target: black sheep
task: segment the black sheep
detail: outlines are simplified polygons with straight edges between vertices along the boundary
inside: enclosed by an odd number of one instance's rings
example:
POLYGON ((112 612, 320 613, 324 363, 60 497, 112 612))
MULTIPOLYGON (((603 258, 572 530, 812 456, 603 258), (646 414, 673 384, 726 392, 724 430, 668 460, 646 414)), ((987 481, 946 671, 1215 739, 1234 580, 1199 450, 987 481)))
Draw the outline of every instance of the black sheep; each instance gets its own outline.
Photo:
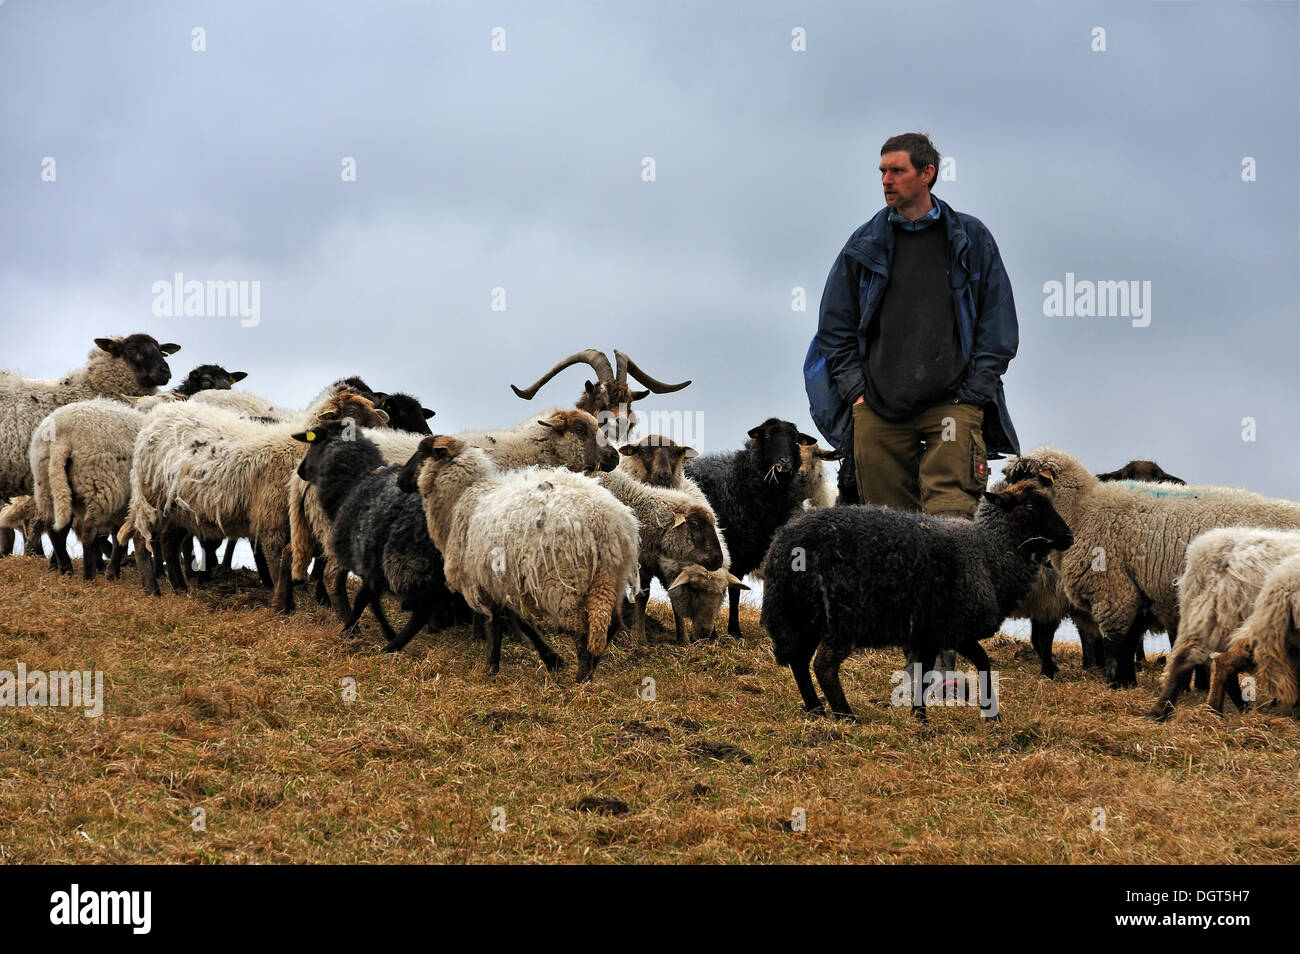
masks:
MULTIPOLYGON (((794 424, 771 417, 761 425, 750 430, 744 450, 699 456, 690 461, 684 469, 685 475, 698 484, 714 510, 730 554, 730 571, 740 579, 759 567, 777 529, 786 522, 798 501, 793 479, 799 464, 799 444, 816 444, 816 439, 800 432, 794 424)), ((739 636, 739 587, 729 587, 729 635, 739 636)))
POLYGON ((389 417, 389 428, 413 433, 432 434, 430 427, 426 422, 436 414, 433 410, 422 407, 420 401, 411 395, 402 392, 390 393, 378 392, 376 406, 386 412, 389 417))
POLYGON ((248 375, 243 371, 230 372, 220 366, 206 363, 191 370, 184 380, 170 391, 171 393, 188 397, 204 390, 230 390, 235 383, 244 379, 248 375))
POLYGON ((297 472, 301 478, 317 486, 320 502, 333 525, 333 545, 344 568, 360 576, 362 585, 343 633, 356 636, 356 625, 368 604, 389 640, 384 652, 400 651, 436 611, 450 617, 461 598, 446 586, 442 557, 429 536, 420 495, 405 493, 397 487, 398 466, 386 464, 376 445, 341 422, 326 422, 293 437, 311 445, 297 472), (390 591, 401 600, 402 609, 412 614, 402 632, 394 633, 383 613, 379 597, 390 591))
MULTIPOLYGON (((895 646, 906 647, 909 671, 954 648, 978 667, 982 687, 989 686, 989 658, 978 641, 990 637, 1038 579, 1041 559, 1051 549, 1068 549, 1074 538, 1043 489, 1032 481, 1021 481, 1001 493, 985 492, 973 522, 863 505, 818 509, 798 518, 777 533, 764 564, 765 586, 761 622, 771 637, 777 662, 790 666, 808 712, 824 710, 809 674, 810 660, 834 715, 853 717, 838 677, 840 665, 856 648, 895 646)), ((914 684, 913 713, 925 719, 925 694, 914 684)), ((996 718, 996 697, 980 702, 996 718)))

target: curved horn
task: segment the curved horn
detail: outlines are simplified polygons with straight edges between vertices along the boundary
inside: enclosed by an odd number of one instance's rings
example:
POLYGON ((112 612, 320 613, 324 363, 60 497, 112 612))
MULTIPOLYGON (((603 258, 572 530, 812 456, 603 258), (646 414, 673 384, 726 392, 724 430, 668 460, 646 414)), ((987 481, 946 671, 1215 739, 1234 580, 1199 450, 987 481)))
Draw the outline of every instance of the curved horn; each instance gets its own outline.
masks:
POLYGON ((531 399, 543 385, 561 371, 575 364, 585 363, 591 366, 595 372, 599 381, 603 383, 613 379, 613 372, 606 356, 596 349, 588 349, 576 353, 561 361, 529 387, 524 389, 510 385, 516 395, 524 399, 531 399))
MULTIPOLYGON (((647 387, 656 394, 669 393, 680 390, 691 384, 692 380, 687 380, 681 383, 672 385, 661 382, 645 373, 623 352, 615 350, 615 355, 620 367, 625 373, 629 371, 637 381, 647 387)), ((625 381, 625 377, 619 379, 625 381)))

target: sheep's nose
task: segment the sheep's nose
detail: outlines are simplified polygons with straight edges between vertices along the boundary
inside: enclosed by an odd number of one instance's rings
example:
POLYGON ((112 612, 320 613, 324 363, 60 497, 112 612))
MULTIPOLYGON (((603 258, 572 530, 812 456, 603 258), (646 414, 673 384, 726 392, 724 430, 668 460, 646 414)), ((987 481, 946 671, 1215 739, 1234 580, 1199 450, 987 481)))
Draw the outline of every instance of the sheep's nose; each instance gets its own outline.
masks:
POLYGON ((1061 549, 1068 549, 1074 544, 1074 537, 1072 532, 1067 531, 1064 537, 1064 545, 1061 549))
POLYGON ((776 467, 777 472, 782 473, 788 473, 791 469, 791 462, 787 459, 782 459, 777 462, 776 467))
POLYGON ((618 464, 620 455, 615 451, 610 448, 606 448, 601 455, 600 469, 605 472, 610 472, 616 469, 618 464))
POLYGON ((723 562, 720 552, 716 557, 712 557, 706 562, 702 564, 706 570, 712 572, 720 569, 723 562))

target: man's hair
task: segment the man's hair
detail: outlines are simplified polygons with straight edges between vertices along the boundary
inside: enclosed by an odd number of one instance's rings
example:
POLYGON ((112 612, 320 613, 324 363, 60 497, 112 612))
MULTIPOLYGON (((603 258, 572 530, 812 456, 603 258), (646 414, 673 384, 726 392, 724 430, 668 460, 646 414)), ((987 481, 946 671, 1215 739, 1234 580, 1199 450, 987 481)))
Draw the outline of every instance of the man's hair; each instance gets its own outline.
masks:
POLYGON ((936 172, 928 187, 932 190, 937 180, 940 155, 927 134, 919 133, 906 133, 889 137, 881 148, 881 155, 899 150, 907 152, 914 170, 921 174, 927 165, 934 165, 936 172))

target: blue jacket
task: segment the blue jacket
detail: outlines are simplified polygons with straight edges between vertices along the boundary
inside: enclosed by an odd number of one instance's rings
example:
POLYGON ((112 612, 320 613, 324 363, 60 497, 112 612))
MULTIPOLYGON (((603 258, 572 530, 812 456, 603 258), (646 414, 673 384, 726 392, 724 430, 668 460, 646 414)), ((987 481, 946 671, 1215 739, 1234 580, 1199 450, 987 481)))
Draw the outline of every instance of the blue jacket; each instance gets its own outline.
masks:
MULTIPOLYGON (((1010 282, 991 233, 975 216, 957 212, 934 195, 931 200, 941 208, 941 219, 948 238, 950 284, 967 373, 956 394, 961 401, 985 406, 984 437, 990 460, 1020 451, 1006 404, 1001 378, 1018 347, 1018 326, 1010 282)), ((884 208, 850 237, 830 271, 821 302, 819 325, 805 363, 805 377, 813 420, 833 447, 842 447, 852 420, 851 406, 865 391, 864 370, 869 327, 879 308, 889 277, 894 248, 893 226, 888 222, 889 208, 884 208)))

